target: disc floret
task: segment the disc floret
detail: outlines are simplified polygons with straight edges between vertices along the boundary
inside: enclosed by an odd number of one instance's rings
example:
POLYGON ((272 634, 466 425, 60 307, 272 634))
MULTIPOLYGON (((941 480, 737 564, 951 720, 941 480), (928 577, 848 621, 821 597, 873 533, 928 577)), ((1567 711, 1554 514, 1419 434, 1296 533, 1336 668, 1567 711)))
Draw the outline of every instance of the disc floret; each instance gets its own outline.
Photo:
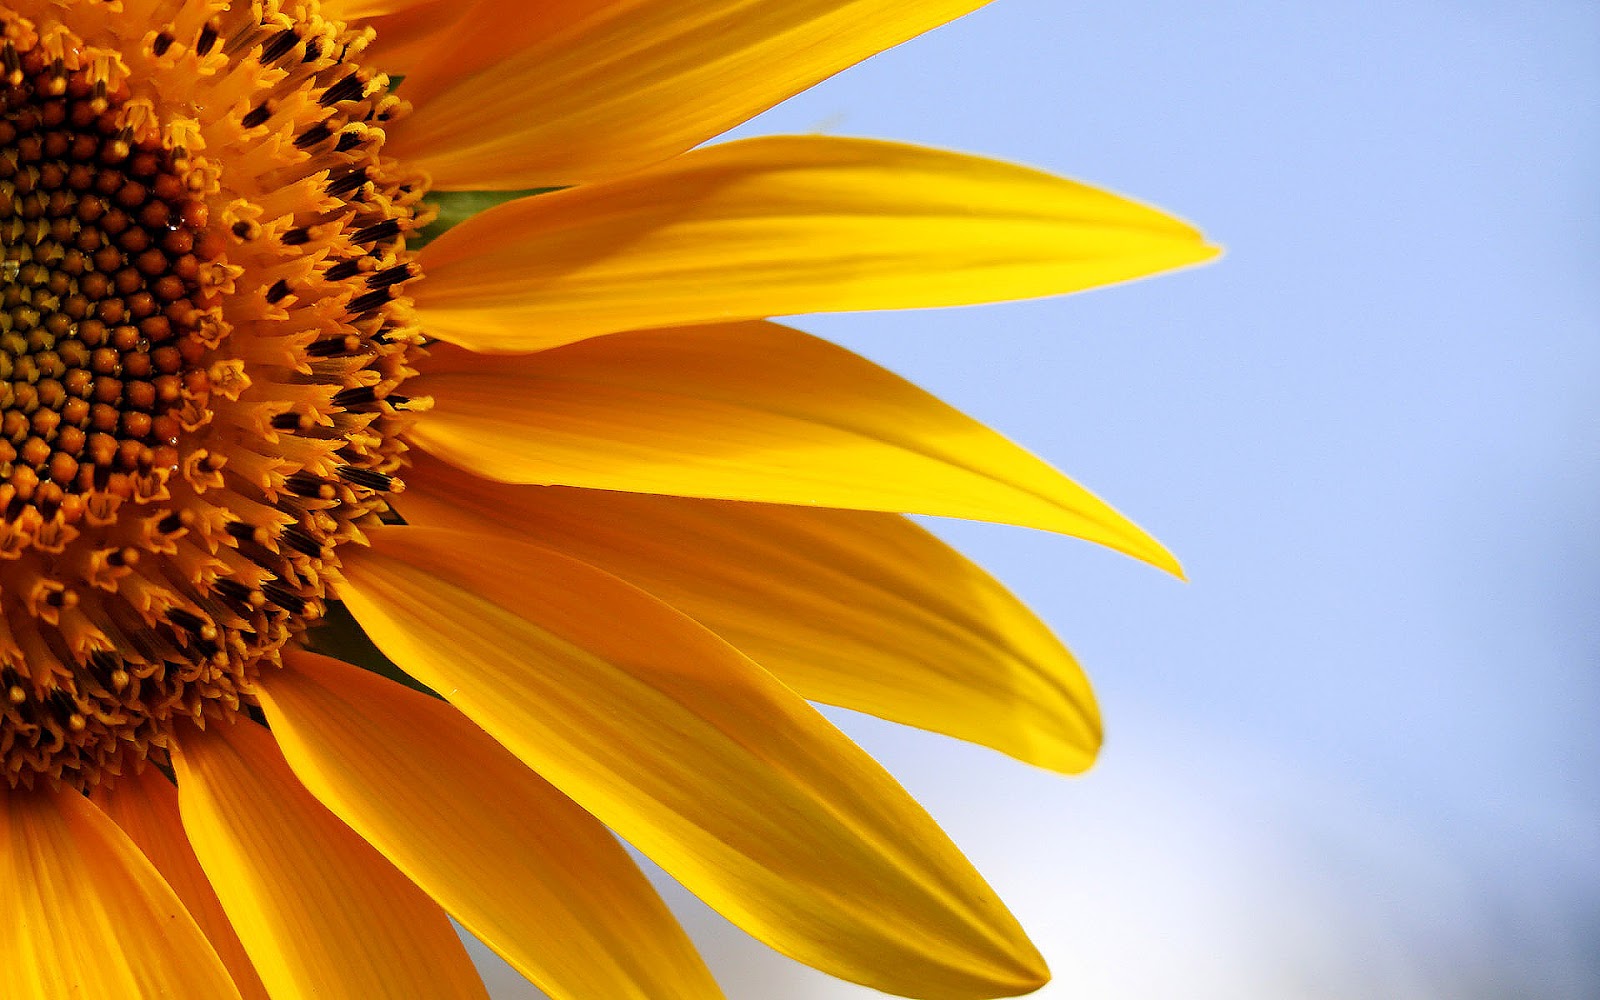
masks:
POLYGON ((404 241, 421 223, 422 180, 404 175, 381 152, 384 124, 405 110, 383 77, 359 64, 370 35, 322 18, 316 2, 236 4, 209 2, 41 2, 0 9, 0 602, 0 764, 10 785, 45 779, 90 786, 135 760, 162 756, 174 719, 215 719, 247 704, 255 672, 275 665, 279 650, 321 615, 326 586, 338 573, 338 552, 399 488, 400 431, 424 403, 400 393, 420 344, 403 286, 418 274, 404 241))

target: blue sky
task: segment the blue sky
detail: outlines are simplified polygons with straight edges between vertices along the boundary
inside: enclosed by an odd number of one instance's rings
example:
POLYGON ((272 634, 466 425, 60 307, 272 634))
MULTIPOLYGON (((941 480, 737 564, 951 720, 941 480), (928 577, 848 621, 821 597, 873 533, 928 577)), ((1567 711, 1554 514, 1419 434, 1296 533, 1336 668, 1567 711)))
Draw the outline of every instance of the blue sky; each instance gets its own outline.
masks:
MULTIPOLYGON (((814 131, 904 139, 1021 161, 1147 199, 1200 223, 1230 254, 1212 267, 1070 298, 972 309, 806 319, 799 323, 888 365, 1040 453, 1151 529, 1186 562, 1190 584, 1073 541, 993 526, 941 523, 937 530, 1013 586, 1074 648, 1097 682, 1109 733, 1102 765, 1081 780, 1050 776, 981 750, 839 713, 834 716, 923 799, 1019 912, 1059 977, 1044 997, 1483 997, 1576 998, 1600 995, 1600 675, 1597 671, 1600 295, 1595 269, 1600 203, 1600 7, 1583 3, 1122 3, 1000 2, 859 67, 760 118, 741 134, 814 131)), ((822 1000, 863 995, 768 955, 686 901, 684 911, 733 999, 822 1000)), ((497 997, 536 995, 506 982, 497 997)))

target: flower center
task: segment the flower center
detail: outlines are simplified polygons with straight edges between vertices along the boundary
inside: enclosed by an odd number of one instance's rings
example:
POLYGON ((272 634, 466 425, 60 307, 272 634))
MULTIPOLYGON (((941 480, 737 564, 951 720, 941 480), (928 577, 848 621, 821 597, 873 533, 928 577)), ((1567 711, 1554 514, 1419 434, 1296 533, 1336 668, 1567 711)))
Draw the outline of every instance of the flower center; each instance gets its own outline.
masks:
POLYGON ((0 678, 0 768, 12 786, 47 778, 84 788, 117 773, 129 758, 162 757, 175 720, 217 718, 249 704, 252 678, 323 613, 326 584, 338 576, 337 548, 384 511, 401 463, 398 435, 424 403, 398 393, 421 346, 402 285, 417 274, 404 240, 417 226, 423 185, 380 154, 383 124, 404 110, 384 79, 355 62, 371 36, 322 19, 315 2, 183 0, 115 7, 91 0, 34 0, 0 8, 0 678))
POLYGON ((154 489, 155 470, 176 465, 181 405, 187 396, 203 403, 208 390, 197 304, 200 262, 214 258, 222 248, 205 234, 206 204, 190 195, 166 151, 155 141, 131 142, 120 122, 122 109, 97 91, 86 71, 69 72, 35 48, 20 57, 0 98, 0 298, 0 463, 0 510, 13 522, 31 505, 47 518, 68 495, 101 490, 125 498, 154 489))

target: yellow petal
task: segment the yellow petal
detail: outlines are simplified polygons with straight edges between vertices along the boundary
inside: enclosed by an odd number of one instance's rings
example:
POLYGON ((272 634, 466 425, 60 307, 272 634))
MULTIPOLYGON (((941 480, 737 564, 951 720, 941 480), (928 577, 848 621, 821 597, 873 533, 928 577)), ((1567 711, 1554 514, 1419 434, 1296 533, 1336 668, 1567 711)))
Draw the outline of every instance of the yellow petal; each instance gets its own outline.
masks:
POLYGON ((405 76, 403 95, 408 96, 417 89, 415 75, 422 66, 430 62, 441 50, 441 38, 457 36, 470 21, 464 20, 470 9, 463 0, 332 0, 323 0, 322 7, 325 16, 360 23, 374 29, 376 36, 362 55, 363 63, 393 76, 405 76))
POLYGON ((416 443, 459 467, 504 481, 698 497, 950 516, 1037 527, 1088 539, 1178 573, 1174 558, 1143 531, 1044 462, 902 379, 836 345, 772 323, 751 323, 619 334, 519 357, 485 356, 441 346, 409 388, 434 397, 434 409, 409 432, 416 443))
POLYGON ((3 994, 6 1000, 99 1000, 103 998, 178 998, 185 1000, 236 1000, 239 996, 212 947, 161 875, 109 818, 76 791, 7 791, 0 785, 0 942, 5 961, 3 994))
POLYGON ((187 731, 173 753, 183 825, 194 850, 269 993, 276 998, 343 997, 382 1000, 487 1000, 482 984, 443 911, 317 801, 296 780, 265 727, 244 721, 187 731))
POLYGON ((837 976, 893 993, 951 1000, 1023 993, 1044 981, 1043 963, 1002 904, 933 822, 884 771, 790 690, 693 622, 605 573, 540 547, 506 539, 407 526, 371 530, 372 548, 352 553, 340 593, 376 645, 415 677, 439 691, 516 755, 732 921, 779 950, 837 976))
POLYGON ((905 145, 814 136, 751 139, 700 149, 624 179, 512 201, 473 217, 427 245, 420 258, 427 277, 412 291, 429 333, 477 350, 531 351, 622 330, 832 311, 958 305, 1074 292, 1203 261, 1217 253, 1193 228, 1154 209, 1096 189, 1015 165, 905 145))
POLYGON ((1100 745, 1100 718, 1090 686, 1074 659, 1046 627, 994 579, 921 528, 895 515, 504 484, 471 477, 423 455, 409 473, 401 510, 408 523, 485 533, 502 532, 563 552, 639 586, 717 633, 805 697, 990 746, 1037 765, 1071 773, 1088 768, 1100 745))
POLYGON ((182 828, 176 788, 157 768, 147 766, 141 774, 125 774, 113 784, 103 783, 92 792, 91 800, 111 818, 156 868, 200 928, 227 969, 243 1000, 267 1000, 267 995, 245 951, 192 850, 182 828))
POLYGON ((630 858, 602 825, 532 772, 451 706, 336 659, 289 651, 283 669, 262 676, 260 698, 285 757, 309 790, 508 962, 553 998, 663 1000, 719 997, 720 993, 686 936, 630 858))
POLYGON ((514 0, 481 3, 439 49, 404 92, 418 107, 394 128, 388 151, 430 172, 439 189, 501 189, 568 185, 621 174, 687 150, 851 65, 984 5, 986 0, 701 0, 555 0, 538 4, 537 14, 514 0))

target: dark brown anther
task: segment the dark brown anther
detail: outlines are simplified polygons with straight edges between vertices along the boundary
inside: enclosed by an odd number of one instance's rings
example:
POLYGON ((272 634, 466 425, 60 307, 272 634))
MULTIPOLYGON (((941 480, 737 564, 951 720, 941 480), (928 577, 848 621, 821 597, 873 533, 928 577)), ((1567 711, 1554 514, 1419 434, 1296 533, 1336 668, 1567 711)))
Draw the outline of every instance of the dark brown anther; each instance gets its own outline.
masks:
POLYGON ((382 307, 389 302, 393 294, 389 288, 385 286, 358 296, 349 303, 347 311, 352 314, 363 314, 382 307))
POLYGON ((340 466, 336 471, 341 478, 353 484, 382 492, 388 492, 392 490, 394 485, 394 480, 391 476, 368 469, 349 466, 340 466))
POLYGON ((308 149, 317 145, 330 137, 332 133, 326 123, 319 123, 302 132, 293 142, 297 149, 308 149))
POLYGON ((365 244, 374 243, 391 238, 400 234, 400 226, 398 221, 394 219, 386 219, 381 222, 358 230, 350 237, 355 244, 365 244))
POLYGON ((334 395, 332 402, 337 406, 347 408, 368 404, 376 401, 376 394, 372 387, 362 386, 342 390, 334 395))
POLYGON ((308 603, 304 598, 278 583, 270 582, 263 585, 262 590, 268 600, 292 614, 299 615, 304 613, 308 603))
POLYGON ((297 496, 327 500, 333 499, 338 494, 333 484, 308 472, 299 472, 287 477, 286 487, 297 496))
POLYGON ((269 65, 279 60, 294 48, 300 40, 299 34, 294 29, 284 29, 264 46, 257 60, 264 65, 269 65))
POLYGON ((244 521, 232 521, 227 523, 224 529, 229 535, 242 541, 247 541, 259 544, 264 542, 266 534, 263 530, 256 526, 244 521))
POLYGON ((220 29, 216 20, 212 19, 203 27, 195 45, 195 50, 200 56, 208 55, 218 38, 220 29))
POLYGON ((331 550, 304 530, 298 527, 291 526, 284 529, 281 535, 282 540, 291 548, 309 557, 320 559, 326 558, 331 554, 331 550))
POLYGON ((325 108, 341 102, 358 100, 363 96, 365 89, 365 84, 360 78, 358 74, 351 73, 326 89, 318 99, 318 103, 325 108))

